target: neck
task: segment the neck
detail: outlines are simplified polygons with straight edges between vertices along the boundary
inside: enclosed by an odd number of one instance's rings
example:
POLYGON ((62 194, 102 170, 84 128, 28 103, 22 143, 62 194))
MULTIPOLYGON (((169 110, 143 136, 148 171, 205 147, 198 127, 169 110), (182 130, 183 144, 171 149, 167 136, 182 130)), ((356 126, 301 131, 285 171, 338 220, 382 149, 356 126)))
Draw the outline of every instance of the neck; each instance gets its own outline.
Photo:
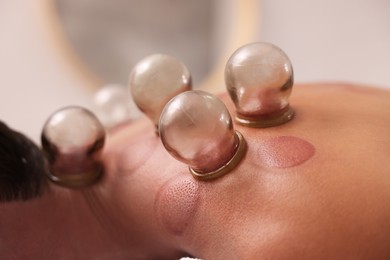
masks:
MULTIPOLYGON (((62 258, 71 259, 129 259, 150 259, 150 251, 146 250, 147 244, 141 247, 128 242, 135 239, 130 235, 114 221, 112 212, 108 212, 96 195, 96 191, 88 189, 80 190, 70 190, 50 185, 49 189, 42 197, 25 202, 17 202, 0 204, 0 259, 58 259, 62 258)), ((167 255, 174 256, 171 251, 167 255)))

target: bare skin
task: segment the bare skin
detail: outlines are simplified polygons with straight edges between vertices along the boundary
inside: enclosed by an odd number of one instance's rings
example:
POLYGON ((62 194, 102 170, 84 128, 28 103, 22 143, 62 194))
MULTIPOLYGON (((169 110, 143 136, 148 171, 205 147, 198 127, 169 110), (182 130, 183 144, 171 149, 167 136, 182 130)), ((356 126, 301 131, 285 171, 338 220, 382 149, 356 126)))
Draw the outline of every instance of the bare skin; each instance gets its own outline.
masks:
MULTIPOLYGON (((220 179, 209 182, 200 182, 193 179, 186 166, 172 158, 165 150, 154 132, 152 123, 145 119, 115 129, 108 138, 103 157, 106 169, 105 177, 97 184, 84 190, 70 190, 52 185, 44 197, 29 202, 0 205, 0 259, 175 259, 185 255, 206 259, 390 259, 390 91, 339 84, 296 85, 290 101, 297 117, 285 125, 263 129, 255 129, 234 125, 247 139, 248 149, 246 156, 236 169, 220 179)), ((234 116, 234 108, 227 95, 221 96, 234 116)))

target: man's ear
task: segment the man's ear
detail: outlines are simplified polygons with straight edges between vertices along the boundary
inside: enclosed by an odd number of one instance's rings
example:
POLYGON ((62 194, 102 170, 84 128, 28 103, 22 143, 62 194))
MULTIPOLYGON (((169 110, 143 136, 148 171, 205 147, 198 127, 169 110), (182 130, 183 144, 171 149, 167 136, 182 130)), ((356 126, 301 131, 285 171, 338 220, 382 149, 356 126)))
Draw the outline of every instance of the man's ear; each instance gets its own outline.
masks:
POLYGON ((0 121, 0 202, 5 202, 23 200, 23 201, 37 197, 42 194, 47 184, 45 170, 46 172, 45 161, 42 151, 32 141, 22 134, 12 130, 6 125, 0 121))

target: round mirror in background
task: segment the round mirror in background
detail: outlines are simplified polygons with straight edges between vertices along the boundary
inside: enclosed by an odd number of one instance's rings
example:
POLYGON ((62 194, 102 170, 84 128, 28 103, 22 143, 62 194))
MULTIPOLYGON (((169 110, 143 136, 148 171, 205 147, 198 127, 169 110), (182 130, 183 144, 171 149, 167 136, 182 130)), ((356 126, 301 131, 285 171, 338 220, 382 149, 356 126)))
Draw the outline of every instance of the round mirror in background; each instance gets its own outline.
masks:
MULTIPOLYGON (((222 56, 230 50, 229 44, 238 38, 242 38, 243 43, 254 39, 256 23, 252 19, 257 10, 249 7, 257 1, 243 1, 225 0, 182 0, 178 1, 166 0, 133 0, 129 1, 119 0, 110 1, 100 0, 53 0, 54 10, 58 17, 58 21, 69 44, 77 56, 93 74, 97 75, 104 83, 126 83, 130 71, 139 60, 154 53, 164 53, 175 57, 183 62, 190 70, 193 76, 194 86, 198 85, 206 79, 217 65, 223 67, 223 64, 218 64, 222 56), (238 12, 246 7, 245 17, 239 18, 238 12), (235 33, 239 19, 241 20, 240 31, 241 36, 235 33), (249 29, 250 33, 241 34, 249 29), (242 22, 249 23, 243 26, 242 22)), ((223 82, 222 76, 219 82, 223 82)))

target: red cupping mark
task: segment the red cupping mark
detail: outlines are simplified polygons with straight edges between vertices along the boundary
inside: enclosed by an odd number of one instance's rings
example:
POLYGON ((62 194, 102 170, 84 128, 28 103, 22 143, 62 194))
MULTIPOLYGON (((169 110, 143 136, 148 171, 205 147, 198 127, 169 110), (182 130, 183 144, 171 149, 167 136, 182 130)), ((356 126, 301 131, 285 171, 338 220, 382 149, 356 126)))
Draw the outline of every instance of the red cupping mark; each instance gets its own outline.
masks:
POLYGON ((258 148, 257 153, 261 160, 261 161, 265 166, 273 168, 286 168, 293 167, 299 165, 303 163, 312 157, 315 153, 315 148, 312 144, 307 141, 297 137, 291 136, 278 136, 262 141, 258 142, 258 148))
POLYGON ((198 202, 198 186, 196 182, 190 178, 179 178, 177 179, 171 179, 167 184, 163 186, 158 195, 155 206, 155 211, 158 219, 169 232, 175 235, 180 235, 183 233, 196 211, 198 202))

